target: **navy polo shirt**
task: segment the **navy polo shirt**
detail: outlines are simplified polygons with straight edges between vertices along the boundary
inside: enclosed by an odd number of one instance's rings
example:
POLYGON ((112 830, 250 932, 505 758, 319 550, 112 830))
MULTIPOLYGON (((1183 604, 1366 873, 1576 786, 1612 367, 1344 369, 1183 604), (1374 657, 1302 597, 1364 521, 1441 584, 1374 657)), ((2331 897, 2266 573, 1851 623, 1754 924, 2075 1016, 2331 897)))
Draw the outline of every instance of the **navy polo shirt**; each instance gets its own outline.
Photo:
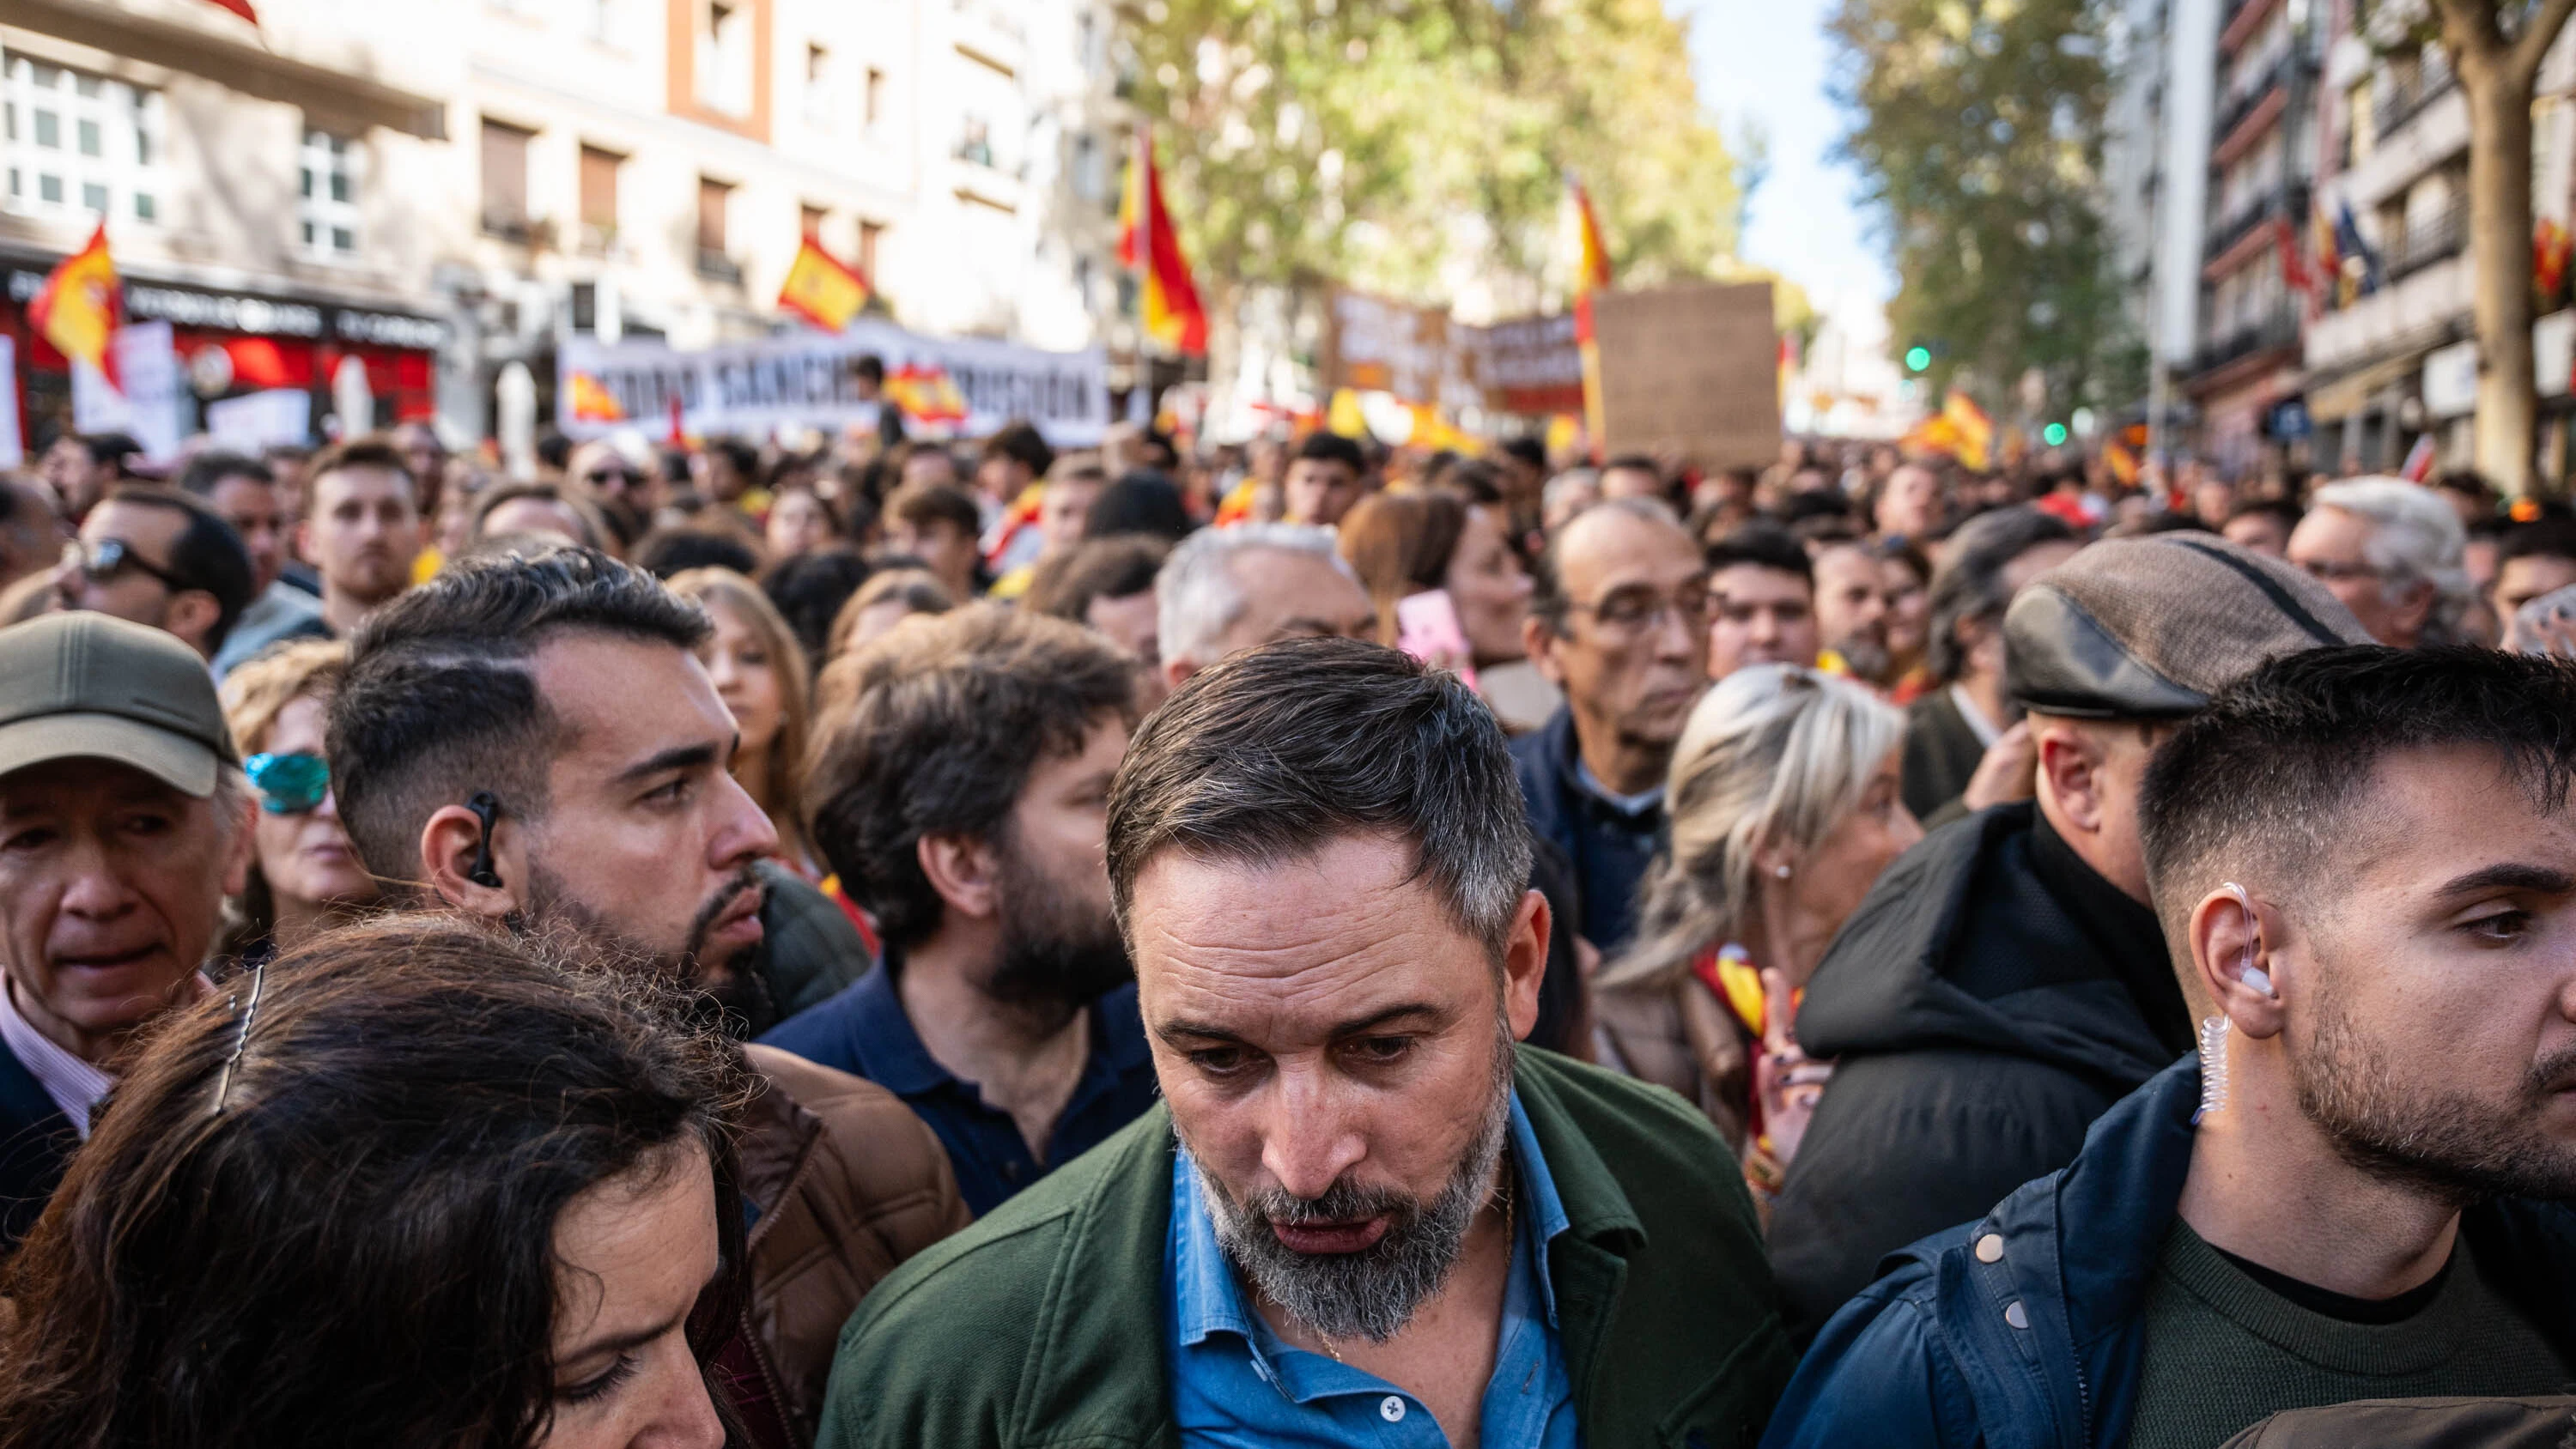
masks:
POLYGON ((895 985, 897 955, 889 948, 886 959, 846 989, 774 1028, 761 1042, 875 1082, 897 1095, 929 1125, 947 1149, 963 1200, 978 1217, 1122 1128, 1149 1108, 1158 1090, 1133 982, 1118 987, 1092 1002, 1087 1057, 1077 1084, 1050 1137, 1044 1162, 1032 1155, 1011 1114, 984 1101, 978 1085, 954 1076, 929 1053, 909 1018, 895 985))

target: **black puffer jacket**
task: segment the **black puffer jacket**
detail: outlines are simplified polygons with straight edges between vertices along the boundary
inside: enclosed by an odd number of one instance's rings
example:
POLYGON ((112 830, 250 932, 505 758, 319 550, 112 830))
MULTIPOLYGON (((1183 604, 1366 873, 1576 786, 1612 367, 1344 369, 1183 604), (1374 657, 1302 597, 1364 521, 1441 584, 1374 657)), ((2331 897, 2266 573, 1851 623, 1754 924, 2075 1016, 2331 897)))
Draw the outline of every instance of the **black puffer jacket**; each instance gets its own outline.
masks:
POLYGON ((2067 1165, 2095 1117, 2191 1047, 2191 1023, 2153 913, 2094 872, 2024 802, 1975 814, 1934 832, 1885 873, 1836 939, 1809 985, 1796 1025, 1805 1051, 1838 1062, 1774 1209, 1770 1240, 1794 1335, 1803 1345, 1839 1306, 1873 1279, 1880 1260, 1929 1234, 1981 1216, 2021 1184, 2067 1165))

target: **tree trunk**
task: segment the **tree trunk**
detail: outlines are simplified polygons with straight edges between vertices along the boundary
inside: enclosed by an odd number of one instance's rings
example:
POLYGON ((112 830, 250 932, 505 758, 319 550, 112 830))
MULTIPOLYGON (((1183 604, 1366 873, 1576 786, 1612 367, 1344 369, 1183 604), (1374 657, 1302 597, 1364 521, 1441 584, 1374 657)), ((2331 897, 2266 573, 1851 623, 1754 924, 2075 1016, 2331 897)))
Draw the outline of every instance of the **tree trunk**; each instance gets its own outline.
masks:
POLYGON ((2471 112, 2469 249, 2474 281, 2473 317, 2480 355, 2474 431, 2474 465, 2510 497, 2531 491, 2537 409, 2532 342, 2532 80, 2507 61, 2459 56, 2459 78, 2471 112))

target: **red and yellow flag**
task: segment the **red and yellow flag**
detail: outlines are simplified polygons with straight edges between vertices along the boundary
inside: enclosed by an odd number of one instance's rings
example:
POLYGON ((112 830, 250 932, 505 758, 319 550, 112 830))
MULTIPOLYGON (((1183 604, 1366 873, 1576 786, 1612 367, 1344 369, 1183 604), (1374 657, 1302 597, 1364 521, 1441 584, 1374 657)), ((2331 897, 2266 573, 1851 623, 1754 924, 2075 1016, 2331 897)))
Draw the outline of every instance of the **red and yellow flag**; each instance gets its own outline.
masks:
POLYGON ((1949 425, 1954 442, 1953 453, 1963 465, 1974 471, 1984 471, 1992 465, 1993 425, 1987 414, 1964 392, 1950 391, 1945 399, 1941 416, 1949 425))
POLYGON ((26 309, 29 320, 41 336, 69 358, 91 364, 114 385, 118 382, 112 349, 113 335, 122 322, 121 294, 103 219, 84 248, 57 265, 26 309))
POLYGON ((1147 337, 1187 357, 1206 355, 1208 322, 1162 196, 1149 127, 1139 127, 1120 208, 1119 263, 1140 276, 1140 322, 1147 337))
POLYGON ((883 396, 896 404, 905 416, 917 422, 928 424, 958 423, 965 421, 968 415, 962 394, 943 367, 936 364, 905 363, 888 372, 883 387, 883 396))
POLYGON ((570 374, 569 381, 573 415, 576 421, 623 421, 627 414, 614 396, 593 374, 577 371, 570 374))
POLYGON ((1585 187, 1569 172, 1566 178, 1569 202, 1575 214, 1579 240, 1579 253, 1573 293, 1573 309, 1581 372, 1586 430, 1596 457, 1602 448, 1605 429, 1601 401, 1601 360, 1593 326, 1593 300, 1595 293, 1608 290, 1613 283, 1612 267, 1596 213, 1585 187))
POLYGON ((871 292, 865 277, 824 250, 814 235, 806 234, 785 277, 777 305, 828 333, 840 333, 865 305, 871 292))

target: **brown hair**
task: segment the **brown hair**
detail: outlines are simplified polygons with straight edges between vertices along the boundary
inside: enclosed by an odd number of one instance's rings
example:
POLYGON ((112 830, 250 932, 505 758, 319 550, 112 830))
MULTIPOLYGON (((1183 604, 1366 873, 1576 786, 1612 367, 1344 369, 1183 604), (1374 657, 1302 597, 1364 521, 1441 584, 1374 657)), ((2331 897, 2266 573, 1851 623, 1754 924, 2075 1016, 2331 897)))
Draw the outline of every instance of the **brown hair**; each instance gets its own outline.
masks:
POLYGON ((1151 589, 1171 547, 1157 537, 1127 535, 1086 540, 1063 553, 1039 563, 1022 605, 1034 612, 1086 624, 1090 605, 1097 599, 1124 599, 1151 589))
POLYGON ((1443 587, 1450 562, 1466 526, 1469 504, 1451 493, 1418 491, 1374 494, 1357 503, 1339 526, 1336 547, 1368 592, 1378 616, 1378 642, 1392 644, 1397 636, 1396 604, 1414 593, 1443 587))
MULTIPOLYGON (((712 614, 718 606, 734 611, 762 642, 778 680, 781 723, 768 751, 764 797, 756 801, 778 827, 782 849, 793 857, 806 853, 798 803, 812 717, 808 666, 800 643, 770 600, 744 577, 722 568, 698 568, 676 574, 666 582, 673 593, 701 604, 712 614)), ((712 635, 704 647, 715 647, 712 635)))
POLYGON ((415 476, 407 457, 387 434, 367 434, 332 444, 313 456, 303 476, 303 495, 299 512, 310 517, 314 491, 320 480, 332 472, 352 467, 382 468, 397 473, 407 482, 416 506, 422 495, 422 480, 415 476))
POLYGON ((825 665, 844 656, 861 614, 879 604, 895 600, 904 604, 909 614, 943 614, 956 607, 956 601, 934 576, 920 568, 900 568, 876 572, 848 599, 834 617, 829 631, 825 665))
POLYGON ((917 528, 944 521, 956 527, 970 540, 978 536, 982 528, 981 512, 973 497, 960 488, 940 483, 917 483, 898 488, 887 500, 881 517, 917 528))
POLYGON ((567 969, 508 933, 411 916, 328 933, 233 988, 171 1013, 141 1051, 23 1247, 1 1270, 0 1441, 21 1449, 157 1444, 246 1449, 314 1441, 523 1449, 547 1436, 556 1395, 552 1341, 561 1298, 554 1232, 561 1215, 590 1190, 705 1153, 713 1166, 721 1270, 689 1322, 688 1340, 703 1370, 738 1324, 745 1233, 732 1131, 751 1084, 738 1046, 686 1026, 676 989, 644 977, 567 969))
POLYGON ((304 639, 267 650, 229 671, 221 689, 224 714, 238 752, 244 757, 265 751, 268 735, 281 711, 297 699, 311 697, 327 702, 348 667, 349 650, 344 640, 304 639))
POLYGON ((938 928, 944 904, 918 864, 918 842, 935 834, 991 840, 1004 830, 1035 762, 1075 754, 1104 715, 1135 723, 1135 664, 1126 654, 1080 626, 989 603, 908 623, 826 667, 819 693, 829 704, 806 771, 805 800, 811 837, 851 898, 873 912, 886 942, 911 946, 938 928))

